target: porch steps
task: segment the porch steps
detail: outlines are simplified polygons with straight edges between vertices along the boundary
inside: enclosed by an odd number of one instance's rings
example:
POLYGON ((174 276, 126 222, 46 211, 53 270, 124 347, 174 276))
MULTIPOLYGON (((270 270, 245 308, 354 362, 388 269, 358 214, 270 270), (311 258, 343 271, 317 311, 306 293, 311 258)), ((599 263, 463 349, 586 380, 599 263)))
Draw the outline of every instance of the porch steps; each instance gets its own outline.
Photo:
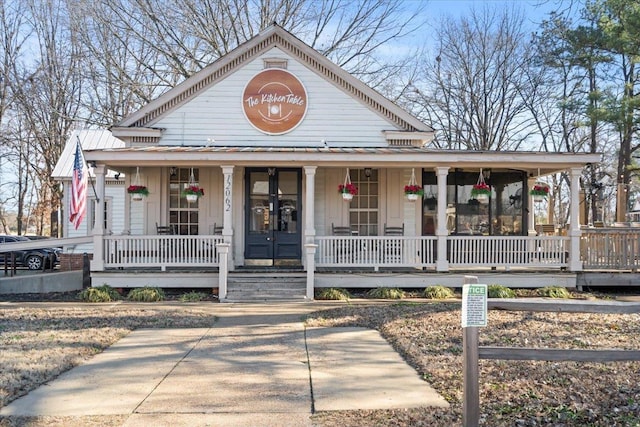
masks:
POLYGON ((306 274, 302 273, 238 273, 230 272, 227 281, 227 302, 257 302, 280 301, 305 301, 306 293, 306 274))

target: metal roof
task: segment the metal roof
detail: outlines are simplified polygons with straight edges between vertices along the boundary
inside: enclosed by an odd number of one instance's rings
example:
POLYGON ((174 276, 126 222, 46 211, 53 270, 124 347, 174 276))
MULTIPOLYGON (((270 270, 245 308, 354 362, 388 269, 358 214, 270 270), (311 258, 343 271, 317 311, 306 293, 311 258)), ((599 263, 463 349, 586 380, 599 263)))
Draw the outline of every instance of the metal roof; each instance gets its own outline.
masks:
POLYGON ((52 173, 53 179, 60 179, 71 178, 73 171, 73 167, 76 145, 78 138, 86 158, 86 152, 90 150, 105 150, 124 147, 124 142, 112 136, 110 130, 90 130, 86 129, 84 130, 74 130, 67 141, 59 159, 52 173))

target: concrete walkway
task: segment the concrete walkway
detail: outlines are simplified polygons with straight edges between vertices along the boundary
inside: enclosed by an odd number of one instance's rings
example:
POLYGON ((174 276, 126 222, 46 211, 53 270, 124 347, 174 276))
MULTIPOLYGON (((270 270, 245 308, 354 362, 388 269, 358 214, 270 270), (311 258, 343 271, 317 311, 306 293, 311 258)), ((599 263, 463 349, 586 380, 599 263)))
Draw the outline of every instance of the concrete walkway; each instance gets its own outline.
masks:
POLYGON ((126 415, 125 426, 312 426, 310 416, 316 411, 403 408, 448 405, 392 348, 376 331, 363 328, 304 328, 302 315, 318 308, 311 304, 228 304, 216 306, 215 312, 219 317, 214 327, 206 329, 151 329, 135 331, 89 361, 1 409, 0 415, 35 416, 81 416, 126 415))

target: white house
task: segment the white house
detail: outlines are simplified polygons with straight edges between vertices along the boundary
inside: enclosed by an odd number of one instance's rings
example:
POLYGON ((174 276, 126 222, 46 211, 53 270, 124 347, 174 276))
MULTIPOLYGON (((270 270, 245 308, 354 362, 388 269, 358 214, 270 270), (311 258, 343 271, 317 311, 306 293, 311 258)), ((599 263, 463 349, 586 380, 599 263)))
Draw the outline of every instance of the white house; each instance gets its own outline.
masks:
MULTIPOLYGON (((219 287, 222 300, 236 287, 247 286, 251 274, 282 279, 287 274, 306 282, 303 294, 310 299, 316 286, 372 287, 402 281, 394 286, 423 286, 431 282, 446 283, 443 274, 462 269, 512 270, 522 268, 580 271, 579 179, 584 165, 601 161, 598 154, 457 151, 432 149, 433 129, 387 99, 275 24, 111 128, 116 143, 84 147, 86 160, 95 163, 97 197, 108 205, 95 211, 93 282, 123 287, 153 284, 174 287, 219 287), (571 178, 571 226, 564 235, 538 236, 530 211, 533 201, 529 194, 539 176, 568 170, 571 178), (118 171, 126 178, 120 192, 133 183, 146 186, 150 194, 138 202, 124 196, 122 207, 117 204, 106 170, 118 171), (490 187, 489 203, 479 202, 470 190, 482 180, 490 187), (190 203, 182 193, 190 185, 204 189, 204 196, 190 203), (345 201, 337 188, 350 182, 358 190, 352 201, 345 201), (411 183, 425 191, 415 202, 407 199, 403 189, 411 183)), ((69 166, 56 176, 69 179, 69 166)))
MULTIPOLYGON (((77 142, 79 141, 83 150, 107 149, 121 147, 125 145, 123 141, 113 137, 109 130, 86 130, 74 130, 66 143, 51 176, 61 183, 64 189, 70 188, 73 171, 74 156, 77 142)), ((124 205, 126 196, 125 181, 125 175, 120 172, 109 170, 105 174, 103 228, 104 232, 108 234, 120 234, 125 233, 124 205)), ((68 222, 69 191, 63 191, 62 211, 63 209, 62 235, 66 237, 78 237, 90 235, 94 224, 96 203, 96 194, 90 184, 88 191, 88 214, 77 230, 68 222)), ((85 252, 92 252, 92 245, 78 245, 73 247, 67 247, 67 253, 83 254, 85 252)), ((89 167, 89 175, 94 177, 93 168, 89 167)))

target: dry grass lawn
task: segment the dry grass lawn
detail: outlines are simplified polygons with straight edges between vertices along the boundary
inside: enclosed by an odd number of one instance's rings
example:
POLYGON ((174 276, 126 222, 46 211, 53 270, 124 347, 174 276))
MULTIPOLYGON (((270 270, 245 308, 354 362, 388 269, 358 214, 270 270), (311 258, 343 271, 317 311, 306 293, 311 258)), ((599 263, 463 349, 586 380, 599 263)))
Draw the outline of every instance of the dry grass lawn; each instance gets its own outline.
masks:
MULTIPOLYGON (((153 303, 145 305, 78 304, 67 306, 62 303, 39 307, 0 303, 0 407, 46 382, 105 348, 135 328, 164 327, 208 327, 214 322, 213 310, 178 304, 163 309, 153 303)), ((640 362, 593 363, 480 361, 482 426, 640 426, 640 362)), ((310 325, 363 326, 377 329, 429 383, 451 403, 450 409, 414 409, 410 410, 329 412, 316 414, 313 419, 318 426, 448 426, 462 425, 462 346, 459 303, 416 303, 404 301, 399 303, 365 305, 349 304, 313 314, 308 321, 310 325)), ((610 315, 549 313, 529 313, 490 311, 489 326, 481 330, 480 345, 494 345, 557 348, 605 348, 640 349, 640 314, 610 315)), ((122 416, 80 420, 44 418, 32 420, 0 418, 0 426, 27 425, 122 425, 122 416)))

